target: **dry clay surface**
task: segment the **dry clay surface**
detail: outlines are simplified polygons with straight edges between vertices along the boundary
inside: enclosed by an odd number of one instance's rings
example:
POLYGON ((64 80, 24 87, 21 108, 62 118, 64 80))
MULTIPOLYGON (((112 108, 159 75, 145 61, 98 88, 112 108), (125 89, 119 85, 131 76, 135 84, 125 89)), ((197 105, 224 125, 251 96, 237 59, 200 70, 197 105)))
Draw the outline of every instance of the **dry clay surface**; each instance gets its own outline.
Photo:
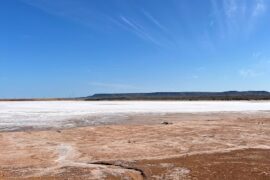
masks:
POLYGON ((255 179, 270 179, 270 113, 263 112, 251 113, 211 113, 157 114, 130 114, 123 123, 106 125, 82 127, 58 130, 28 130, 16 132, 0 132, 0 179, 16 178, 35 179, 139 179, 255 179), (162 121, 169 122, 161 124, 162 121))

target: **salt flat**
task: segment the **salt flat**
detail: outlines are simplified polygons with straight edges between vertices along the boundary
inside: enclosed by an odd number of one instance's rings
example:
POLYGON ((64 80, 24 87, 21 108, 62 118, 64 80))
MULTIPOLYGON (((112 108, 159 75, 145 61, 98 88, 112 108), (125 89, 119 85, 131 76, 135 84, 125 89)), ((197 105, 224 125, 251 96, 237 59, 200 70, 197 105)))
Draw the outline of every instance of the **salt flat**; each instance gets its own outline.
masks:
POLYGON ((74 123, 71 122, 75 120, 88 124, 94 124, 99 123, 99 121, 105 122, 110 121, 117 121, 117 119, 109 118, 115 115, 141 113, 191 113, 214 112, 240 112, 263 111, 270 111, 270 101, 28 101, 26 102, 0 102, 0 130, 15 130, 21 127, 34 127, 38 128, 43 127, 60 127, 64 125, 66 127, 73 127, 74 123), (90 118, 94 116, 99 116, 99 118, 90 118))

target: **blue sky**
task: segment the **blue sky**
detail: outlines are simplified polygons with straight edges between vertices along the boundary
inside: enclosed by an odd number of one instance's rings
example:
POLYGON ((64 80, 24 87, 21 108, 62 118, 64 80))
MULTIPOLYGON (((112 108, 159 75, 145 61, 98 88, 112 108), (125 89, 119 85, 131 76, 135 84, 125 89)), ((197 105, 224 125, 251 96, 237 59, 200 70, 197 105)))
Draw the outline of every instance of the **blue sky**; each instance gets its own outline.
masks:
POLYGON ((61 97, 84 96, 96 93, 174 91, 215 91, 238 90, 270 90, 269 80, 270 74, 270 1, 265 0, 148 0, 9 0, 0 2, 0 98, 36 97, 61 97))

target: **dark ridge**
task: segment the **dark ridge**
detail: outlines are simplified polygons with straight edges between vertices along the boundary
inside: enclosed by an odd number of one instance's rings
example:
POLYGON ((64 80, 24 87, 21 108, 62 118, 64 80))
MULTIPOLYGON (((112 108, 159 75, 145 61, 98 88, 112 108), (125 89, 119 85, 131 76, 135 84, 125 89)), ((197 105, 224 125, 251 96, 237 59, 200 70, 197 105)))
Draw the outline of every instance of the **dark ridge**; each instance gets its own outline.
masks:
POLYGON ((81 100, 85 98, 6 98, 4 99, 0 99, 0 103, 2 101, 72 101, 81 100))
POLYGON ((117 163, 101 162, 93 162, 88 164, 98 165, 111 166, 119 167, 124 169, 136 171, 140 173, 144 180, 145 178, 146 180, 146 176, 143 170, 139 169, 140 168, 133 167, 126 165, 125 165, 121 163, 117 163))
POLYGON ((189 101, 196 100, 270 100, 270 92, 264 91, 226 91, 224 92, 164 92, 142 93, 133 93, 99 94, 95 94, 92 96, 85 97, 69 98, 43 98, 21 99, 0 99, 0 101, 80 101, 84 100, 88 101, 111 100, 191 100, 189 101))
POLYGON ((107 94, 94 94, 93 96, 89 96, 83 99, 86 100, 270 100, 270 93, 266 91, 227 91, 225 92, 165 92, 143 93, 129 93, 107 94))

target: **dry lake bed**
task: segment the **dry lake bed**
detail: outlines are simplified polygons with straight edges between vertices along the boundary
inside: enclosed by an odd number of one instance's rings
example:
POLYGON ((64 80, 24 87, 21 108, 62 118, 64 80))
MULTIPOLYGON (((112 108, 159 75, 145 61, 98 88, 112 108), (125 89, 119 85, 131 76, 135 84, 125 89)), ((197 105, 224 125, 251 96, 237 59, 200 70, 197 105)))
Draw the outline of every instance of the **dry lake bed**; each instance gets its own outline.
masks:
POLYGON ((0 102, 0 179, 270 179, 270 101, 157 101, 33 101, 27 102, 0 102))

